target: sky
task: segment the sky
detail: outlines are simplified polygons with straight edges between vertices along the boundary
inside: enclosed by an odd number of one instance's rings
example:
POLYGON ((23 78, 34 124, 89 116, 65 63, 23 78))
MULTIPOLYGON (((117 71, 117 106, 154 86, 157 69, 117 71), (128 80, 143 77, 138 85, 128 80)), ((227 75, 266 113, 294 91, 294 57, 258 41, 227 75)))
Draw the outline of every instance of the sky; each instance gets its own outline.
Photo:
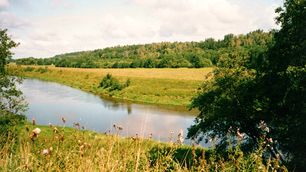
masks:
POLYGON ((274 13, 274 9, 282 5, 283 0, 173 0, 60 0, 0 0, 0 28, 7 28, 10 35, 14 41, 21 43, 17 48, 13 49, 14 54, 13 58, 33 57, 42 58, 49 57, 59 54, 76 51, 91 50, 120 45, 140 44, 156 42, 172 41, 200 41, 209 38, 221 39, 225 35, 230 33, 237 34, 242 34, 259 29, 266 31, 280 28, 275 23, 276 14, 274 13))

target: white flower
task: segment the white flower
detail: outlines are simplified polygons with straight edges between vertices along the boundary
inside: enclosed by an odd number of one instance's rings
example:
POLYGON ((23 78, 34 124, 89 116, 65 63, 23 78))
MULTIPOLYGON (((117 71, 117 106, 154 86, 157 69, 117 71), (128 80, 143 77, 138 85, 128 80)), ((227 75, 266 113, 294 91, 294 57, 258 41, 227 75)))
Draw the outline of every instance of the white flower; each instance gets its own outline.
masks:
POLYGON ((43 155, 48 155, 49 154, 49 150, 48 149, 44 149, 42 152, 43 155))
POLYGON ((240 132, 240 129, 238 128, 236 133, 238 138, 239 139, 243 139, 243 138, 245 134, 240 132))
POLYGON ((183 134, 183 130, 181 128, 180 131, 178 135, 178 140, 176 141, 180 144, 183 144, 184 140, 183 134))
POLYGON ((32 132, 37 135, 41 132, 41 129, 39 128, 35 128, 32 132))

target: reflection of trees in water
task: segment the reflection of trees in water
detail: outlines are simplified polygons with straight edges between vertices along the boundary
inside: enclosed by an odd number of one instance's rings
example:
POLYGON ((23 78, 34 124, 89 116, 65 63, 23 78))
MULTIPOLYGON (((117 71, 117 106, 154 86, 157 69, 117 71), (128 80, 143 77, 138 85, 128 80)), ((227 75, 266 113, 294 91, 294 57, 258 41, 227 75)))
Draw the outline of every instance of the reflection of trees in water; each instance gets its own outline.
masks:
POLYGON ((132 108, 131 104, 127 104, 127 109, 128 115, 132 114, 132 108))
POLYGON ((127 109, 128 114, 131 114, 132 112, 131 108, 132 110, 131 104, 127 104, 116 101, 104 100, 102 100, 103 106, 108 109, 113 110, 123 110, 127 109))
POLYGON ((125 110, 125 109, 127 110, 127 114, 129 115, 132 114, 132 104, 128 103, 124 103, 113 100, 109 100, 101 99, 101 101, 103 105, 103 107, 104 107, 111 110, 125 110))

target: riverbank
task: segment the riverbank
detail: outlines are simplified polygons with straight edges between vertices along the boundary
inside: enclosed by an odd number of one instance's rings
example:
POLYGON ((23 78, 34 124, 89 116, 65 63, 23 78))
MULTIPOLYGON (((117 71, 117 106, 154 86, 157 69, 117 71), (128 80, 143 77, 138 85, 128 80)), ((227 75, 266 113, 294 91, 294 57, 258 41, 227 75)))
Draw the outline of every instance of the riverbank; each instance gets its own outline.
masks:
POLYGON ((189 105, 192 98, 201 84, 211 72, 213 68, 189 69, 185 68, 175 69, 98 69, 64 68, 49 66, 46 67, 42 66, 23 66, 9 65, 9 71, 13 74, 31 78, 35 78, 43 80, 56 82, 86 91, 105 98, 119 100, 158 105, 165 106, 174 106, 174 108, 185 108, 189 105), (120 91, 114 91, 110 92, 104 89, 99 88, 99 84, 104 76, 109 73, 112 75, 122 83, 123 83, 128 79, 131 81, 128 87, 120 91))
POLYGON ((243 154, 239 147, 232 148, 222 154, 217 154, 215 150, 211 149, 206 149, 196 146, 181 145, 174 140, 173 142, 163 143, 151 140, 149 136, 145 138, 141 138, 137 136, 126 138, 119 137, 118 134, 124 130, 117 126, 114 126, 111 132, 106 134, 100 134, 95 132, 83 130, 77 123, 73 126, 76 128, 69 128, 65 127, 66 120, 62 119, 62 126, 40 126, 27 123, 20 123, 17 125, 12 125, 8 131, 15 131, 14 134, 7 133, 0 143, 0 171, 268 171, 277 169, 281 170, 285 167, 280 167, 274 162, 269 160, 266 164, 263 163, 260 150, 249 154, 243 154))

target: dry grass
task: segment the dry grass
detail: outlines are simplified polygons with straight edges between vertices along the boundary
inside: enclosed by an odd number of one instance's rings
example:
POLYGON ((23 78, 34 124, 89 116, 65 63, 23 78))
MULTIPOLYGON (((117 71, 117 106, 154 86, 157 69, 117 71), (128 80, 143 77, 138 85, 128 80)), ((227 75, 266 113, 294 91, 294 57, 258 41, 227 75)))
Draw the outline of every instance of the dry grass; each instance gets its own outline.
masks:
POLYGON ((5 144, 0 146, 0 171, 71 171, 163 171, 255 171, 286 171, 286 168, 278 165, 277 161, 270 160, 264 165, 261 151, 257 151, 249 155, 245 155, 237 148, 228 152, 228 158, 218 157, 213 150, 206 150, 202 148, 176 144, 174 143, 160 143, 144 138, 121 138, 116 135, 104 135, 77 129, 65 128, 50 126, 52 127, 34 126, 28 124, 20 126, 20 132, 18 137, 8 137, 5 144), (36 131, 38 127, 42 130, 34 136, 32 132, 36 131))
MULTIPOLYGON (((86 73, 90 75, 93 75, 101 77, 107 74, 108 73, 112 74, 113 76, 124 77, 128 77, 132 78, 136 77, 150 79, 148 78, 163 79, 186 80, 199 81, 203 81, 208 73, 212 72, 213 68, 197 68, 199 69, 191 68, 163 68, 159 69, 153 68, 155 69, 147 68, 139 68, 133 69, 135 68, 113 69, 96 69, 74 68, 67 68, 59 67, 49 66, 47 67, 51 70, 59 71, 60 70, 64 73, 73 73, 75 74, 86 73)), ((31 66, 34 67, 38 67, 36 66, 31 66)))

